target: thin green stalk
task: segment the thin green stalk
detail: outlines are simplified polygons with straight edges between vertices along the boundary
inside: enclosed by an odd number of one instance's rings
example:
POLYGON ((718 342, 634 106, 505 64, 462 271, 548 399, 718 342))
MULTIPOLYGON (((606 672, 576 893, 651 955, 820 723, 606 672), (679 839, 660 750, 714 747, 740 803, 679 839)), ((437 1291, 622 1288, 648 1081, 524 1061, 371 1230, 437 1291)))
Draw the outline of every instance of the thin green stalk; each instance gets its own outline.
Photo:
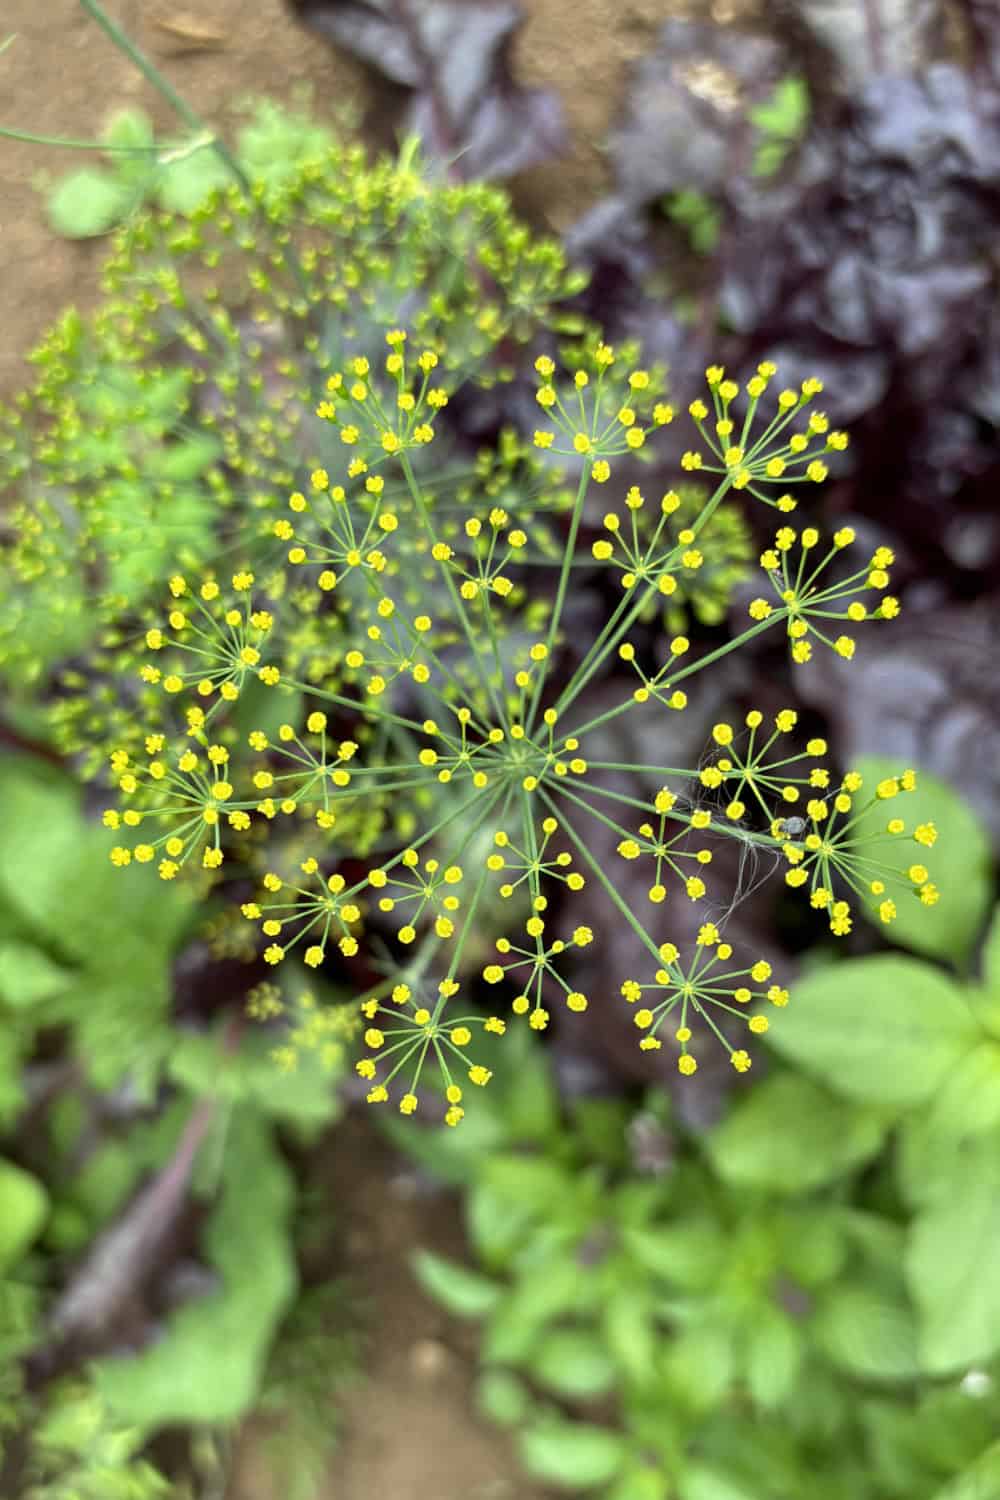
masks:
MULTIPOLYGON (((205 135, 212 148, 231 174, 250 204, 259 210, 251 182, 237 158, 224 142, 174 88, 156 66, 107 13, 98 0, 80 0, 81 6, 116 46, 133 63, 191 130, 205 135)), ((297 257, 289 246, 283 246, 282 251, 297 283, 301 295, 308 301, 309 286, 297 257)), ((266 217, 262 216, 264 224, 268 227, 266 217)))
MULTIPOLYGON (((755 624, 734 640, 728 642, 707 655, 669 675, 671 685, 689 676, 740 647, 755 636, 785 617, 786 612, 776 612, 766 619, 755 624)), ((635 700, 631 696, 622 703, 579 726, 574 726, 572 734, 579 737, 619 716, 635 706, 635 700)))
MULTIPOLYGON (((490 674, 486 669, 475 634, 460 595, 446 563, 441 563, 441 572, 458 619, 481 674, 481 678, 496 715, 498 724, 502 724, 504 719, 503 709, 490 674)), ((434 542, 434 533, 424 497, 418 485, 408 454, 404 450, 401 456, 403 471, 423 528, 430 541, 434 542)))
MULTIPOLYGON (((127 155, 157 154, 163 148, 157 144, 145 145, 123 145, 117 146, 109 143, 96 141, 83 141, 72 138, 43 135, 10 127, 0 126, 0 137, 28 143, 60 148, 95 151, 108 154, 127 155)), ((210 144, 207 139, 200 144, 210 144)))
MULTIPOLYGON (((658 591, 658 583, 652 582, 638 594, 638 602, 634 600, 624 619, 620 619, 621 601, 580 665, 573 674, 557 705, 557 712, 562 714, 579 694, 610 654, 624 638, 631 626, 641 615, 658 591)), ((731 485, 733 479, 727 475, 726 479, 720 484, 691 528, 697 535, 709 521, 731 485)))
MULTIPOLYGON (((546 641, 547 653, 551 653, 556 637, 567 590, 572 561, 575 551, 584 502, 589 482, 589 473, 585 465, 582 470, 574 505, 560 573, 556 596, 546 641)), ((525 727, 529 737, 532 732, 546 673, 540 671, 532 696, 525 727)))
MULTIPOLYGON (((655 959, 660 961, 658 948, 637 918, 628 904, 612 884, 599 863, 568 821, 560 820, 560 826, 567 834, 593 874, 595 875, 605 892, 655 959)), ((559 810, 544 788, 539 788, 539 794, 553 815, 558 817, 559 810)))
MULTIPOLYGON (((202 132, 208 130, 207 124, 187 103, 155 65, 136 45, 125 32, 106 12, 98 0, 80 0, 81 6, 105 33, 116 47, 126 55, 187 125, 194 131, 202 132)), ((225 144, 212 133, 212 146, 248 196, 252 198, 252 186, 240 164, 225 144)))

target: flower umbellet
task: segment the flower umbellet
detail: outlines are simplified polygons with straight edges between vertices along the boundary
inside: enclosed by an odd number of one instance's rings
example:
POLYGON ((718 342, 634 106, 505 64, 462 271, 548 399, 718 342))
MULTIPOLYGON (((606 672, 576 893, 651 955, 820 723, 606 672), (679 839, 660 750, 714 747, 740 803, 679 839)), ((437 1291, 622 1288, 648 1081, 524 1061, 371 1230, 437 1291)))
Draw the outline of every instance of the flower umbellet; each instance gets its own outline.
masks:
POLYGON ((839 621, 860 625, 894 615, 885 549, 849 575, 826 572, 855 539, 845 528, 824 551, 814 528, 781 527, 761 562, 772 597, 753 601, 743 634, 702 655, 679 633, 637 644, 632 628, 703 563, 703 537, 730 490, 742 490, 787 514, 796 506, 786 486, 824 477, 823 457, 847 441, 809 408, 819 382, 780 394, 760 436, 753 430, 775 371, 765 363, 746 385, 747 414, 733 418, 738 387, 716 368, 708 372, 709 402, 691 407, 702 445, 684 465, 719 477, 681 527, 668 525, 679 503, 672 490, 654 504, 632 485, 589 547, 580 540, 585 497, 613 479, 616 462, 673 417, 652 376, 600 342, 564 375, 549 355, 536 361, 543 420, 533 444, 561 461, 572 499, 553 508, 540 535, 513 490, 478 504, 475 485, 443 502, 416 459, 438 440, 438 421, 457 385, 446 348, 389 328, 380 356, 354 356, 326 377, 314 421, 334 434, 333 458, 312 472, 271 527, 283 550, 268 571, 239 567, 226 584, 173 577, 166 622, 149 628, 142 677, 164 704, 140 763, 123 747, 112 760, 124 803, 106 816, 117 829, 141 818, 143 844, 115 844, 116 864, 155 857, 165 880, 196 864, 216 880, 230 840, 291 824, 300 830, 295 866, 281 841, 241 912, 257 928, 262 956, 275 971, 291 960, 317 971, 335 954, 350 960, 370 926, 385 934, 396 957, 362 1001, 364 1054, 357 1065, 371 1100, 414 1113, 431 1077, 443 1088, 448 1123, 462 1119, 464 1086, 489 1082, 475 1040, 523 1019, 536 1031, 549 1025, 553 1005, 577 1013, 588 1007, 581 955, 602 932, 573 918, 573 894, 592 881, 602 889, 610 920, 627 922, 636 939, 637 967, 620 982, 645 1051, 676 1042, 681 1074, 693 1074, 704 1041, 723 1046, 737 1072, 751 1067, 750 1045, 790 997, 763 957, 733 952, 713 892, 712 839, 752 840, 839 935, 850 930, 852 905, 873 900, 887 922, 899 901, 937 898, 922 854, 935 832, 890 814, 916 781, 911 770, 869 789, 854 772, 834 778, 823 739, 800 740, 794 710, 714 726, 706 755, 694 766, 615 765, 587 754, 596 729, 624 714, 683 713, 689 679, 760 632, 785 632, 796 664, 820 646, 850 656, 839 621), (594 639, 566 666, 564 609, 573 568, 606 572, 619 599, 594 639), (595 823, 612 834, 619 858, 648 870, 648 909, 634 911, 589 845, 595 823), (250 687, 289 704, 287 722, 235 736, 232 717, 250 687), (587 718, 584 688, 614 661, 626 662, 637 683, 601 714, 587 718), (706 912, 689 955, 670 939, 670 913, 678 899, 706 912), (491 959, 472 966, 485 911, 502 913, 491 959), (350 841, 357 808, 380 810, 364 858, 350 841), (549 598, 532 595, 531 560, 558 568, 549 598), (889 809, 882 834, 861 833, 860 815, 875 802, 889 809), (493 1002, 491 1014, 462 1002, 471 983, 493 1002), (606 778, 632 771, 632 792, 606 778))

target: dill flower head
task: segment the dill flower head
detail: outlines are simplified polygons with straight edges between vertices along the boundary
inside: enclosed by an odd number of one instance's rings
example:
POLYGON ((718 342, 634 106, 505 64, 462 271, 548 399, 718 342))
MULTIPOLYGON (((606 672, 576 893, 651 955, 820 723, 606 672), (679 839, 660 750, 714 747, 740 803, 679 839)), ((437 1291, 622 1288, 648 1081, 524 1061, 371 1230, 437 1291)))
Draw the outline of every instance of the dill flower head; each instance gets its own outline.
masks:
MULTIPOLYGON (((86 404, 59 371, 81 368, 84 335, 65 325, 38 392, 52 452, 72 455, 79 513, 68 527, 28 496, 10 566, 17 585, 0 628, 0 652, 13 662, 52 581, 65 581, 69 612, 35 647, 34 678, 62 682, 56 721, 64 749, 102 753, 117 795, 105 813, 114 865, 153 864, 164 881, 190 878, 223 891, 238 872, 240 913, 275 981, 252 1000, 253 1013, 284 1030, 277 1061, 351 1041, 306 991, 287 1002, 281 974, 363 973, 358 1068, 371 1100, 413 1114, 436 1087, 451 1126, 491 1075, 476 1044, 519 1023, 538 1031, 609 1000, 587 992, 587 955, 613 923, 634 936, 635 965, 619 982, 643 1050, 676 1044, 680 1073, 694 1074, 700 1045, 722 1045, 738 1072, 789 993, 759 955, 734 952, 721 917, 732 895, 713 886, 713 840, 758 844, 839 934, 849 930, 852 904, 877 897, 886 922, 900 899, 932 902, 936 893, 922 856, 934 833, 889 815, 876 853, 853 827, 858 793, 889 803, 909 788, 912 772, 868 790, 830 771, 822 741, 800 742, 794 710, 714 726, 707 752, 691 765, 622 764, 602 758, 600 730, 620 716, 684 713, 691 678, 756 634, 777 629, 798 664, 822 647, 850 657, 855 629, 896 614, 885 548, 846 577, 839 561, 854 537, 782 525, 759 562, 767 583, 742 634, 705 654, 679 611, 718 565, 715 600, 746 562, 746 533, 727 523, 735 498, 793 512, 795 486, 817 483, 846 441, 813 406, 819 382, 776 392, 768 363, 741 388, 716 366, 689 414, 697 436, 681 462, 698 490, 615 493, 623 459, 639 461, 673 417, 660 372, 595 337, 535 359, 537 426, 469 462, 451 436, 450 415, 464 385, 492 383, 570 285, 556 248, 523 237, 493 189, 438 189, 346 150, 256 212, 234 192, 165 243, 155 223, 142 224, 112 262, 96 364, 105 379, 112 349, 127 349, 124 401, 156 404, 159 439, 201 443, 152 513, 132 501, 142 470, 132 450, 100 455, 122 411, 111 409, 87 469, 86 404), (583 579, 616 601, 592 639, 569 638, 566 605, 583 579), (635 910, 594 848, 594 830, 645 877, 646 904, 635 910), (228 311, 217 289, 193 291, 192 265, 205 273, 237 268, 246 292, 242 312, 228 311), (680 953, 669 933, 676 902, 695 903, 701 916, 692 953, 680 953), (629 684, 598 714, 588 709, 588 687, 614 667, 629 684), (585 885, 603 897, 605 925, 573 905, 585 885), (155 362, 168 341, 186 352, 178 379, 155 362), (100 581, 93 621, 86 619, 83 565, 100 581)), ((8 421, 22 474, 34 438, 8 421)))

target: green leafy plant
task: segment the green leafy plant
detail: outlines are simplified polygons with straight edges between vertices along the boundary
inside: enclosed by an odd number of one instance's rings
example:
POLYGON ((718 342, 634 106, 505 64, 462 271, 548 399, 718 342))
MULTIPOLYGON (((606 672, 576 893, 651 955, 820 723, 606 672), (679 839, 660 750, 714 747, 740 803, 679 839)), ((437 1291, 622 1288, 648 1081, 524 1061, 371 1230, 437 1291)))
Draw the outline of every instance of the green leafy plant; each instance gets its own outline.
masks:
MULTIPOLYGON (((190 216, 232 180, 230 171, 213 150, 214 137, 210 131, 195 132, 177 142, 157 143, 149 116, 135 107, 115 113, 102 136, 108 165, 74 170, 46 190, 46 213, 54 232, 70 238, 87 238, 105 234, 135 217, 142 209, 156 207, 164 212, 190 216)), ((269 100, 257 100, 246 107, 252 118, 238 134, 236 157, 248 177, 272 191, 298 175, 304 163, 321 158, 333 143, 333 133, 307 113, 269 100)))
MULTIPOLYGON (((9 756, 0 764, 0 786, 7 814, 0 837, 0 1109, 10 1157, 0 1159, 0 1477, 28 1500, 188 1493, 179 1474, 169 1479, 143 1454, 152 1435, 182 1424, 192 1435, 191 1474, 199 1467, 194 1448, 213 1450, 258 1400, 293 1400, 296 1367, 283 1352, 284 1376, 272 1371, 271 1352, 286 1319, 330 1357, 328 1393, 350 1362, 347 1322, 324 1333, 308 1302, 297 1306, 296 1186, 278 1144, 278 1129, 305 1145, 330 1123, 337 1111, 331 1084, 344 1064, 351 1025, 322 1028, 323 1058, 304 1059, 293 1081, 275 1073, 271 1043, 256 1029, 233 1031, 231 1013, 222 1028, 178 1026, 170 967, 191 926, 192 909, 180 892, 138 882, 123 901, 89 868, 98 831, 84 818, 73 783, 40 762, 9 756), (176 1215, 188 1193, 203 1206, 197 1250, 205 1272, 200 1290, 163 1321, 160 1339, 137 1351, 94 1358, 86 1371, 24 1388, 21 1363, 64 1338, 92 1338, 133 1279, 141 1282, 144 1236, 176 1215), (24 1117, 26 1070, 42 1044, 54 1077, 24 1117), (51 1268, 84 1255, 90 1259, 77 1284, 54 1293, 51 1268), (112 1091, 127 1104, 127 1131, 108 1114, 105 1102, 112 1091), (56 1037, 64 1037, 64 1056, 53 1055, 56 1037)), ((323 1449, 307 1423, 300 1432, 313 1457, 323 1449)), ((305 1496, 303 1464, 284 1463, 305 1496)))

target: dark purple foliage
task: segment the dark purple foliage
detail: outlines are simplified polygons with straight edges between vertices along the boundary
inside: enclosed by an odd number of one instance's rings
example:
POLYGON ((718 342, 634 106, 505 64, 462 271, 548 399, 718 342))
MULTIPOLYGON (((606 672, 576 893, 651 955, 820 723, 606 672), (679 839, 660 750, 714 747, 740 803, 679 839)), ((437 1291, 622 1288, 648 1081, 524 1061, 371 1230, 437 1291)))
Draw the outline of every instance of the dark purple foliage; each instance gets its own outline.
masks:
POLYGON ((567 148, 559 102, 551 91, 523 88, 514 80, 509 57, 512 37, 524 20, 517 0, 487 0, 473 4, 452 0, 294 0, 303 22, 378 70, 387 79, 414 92, 399 130, 419 134, 429 155, 442 162, 461 179, 508 177, 561 153, 567 148))

